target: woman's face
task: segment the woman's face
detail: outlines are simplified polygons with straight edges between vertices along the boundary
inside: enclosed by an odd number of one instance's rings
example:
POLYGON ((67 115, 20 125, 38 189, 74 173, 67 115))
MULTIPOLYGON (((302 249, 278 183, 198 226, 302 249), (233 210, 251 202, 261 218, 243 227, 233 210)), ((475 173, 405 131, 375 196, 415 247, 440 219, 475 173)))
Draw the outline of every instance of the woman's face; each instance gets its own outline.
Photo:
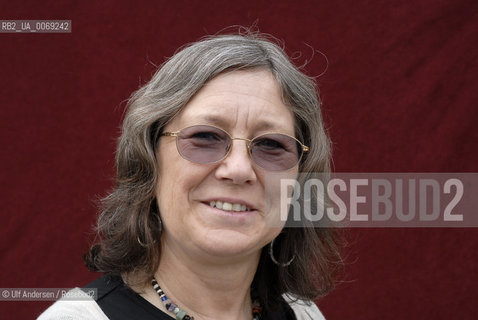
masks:
MULTIPOLYGON (((162 244, 175 252, 185 252, 189 255, 197 255, 201 258, 208 257, 228 259, 254 255, 280 232, 280 228, 270 228, 265 218, 280 207, 277 200, 271 205, 265 205, 265 177, 268 172, 253 163, 248 153, 246 142, 242 140, 233 140, 232 149, 226 159, 213 164, 196 164, 181 157, 177 150, 175 137, 162 136, 158 148, 158 156, 160 168, 156 194, 164 228, 162 238, 162 244), (245 205, 250 211, 232 211, 222 210, 211 206, 212 201, 220 201, 232 204, 243 210, 245 205)), ((264 133, 277 132, 294 136, 294 118, 292 112, 282 103, 279 87, 272 74, 264 69, 252 71, 235 71, 219 75, 207 83, 172 121, 164 128, 164 132, 176 131, 192 125, 210 125, 218 127, 228 132, 231 136, 251 139, 264 133)), ((298 171, 296 166, 290 171, 298 171)))

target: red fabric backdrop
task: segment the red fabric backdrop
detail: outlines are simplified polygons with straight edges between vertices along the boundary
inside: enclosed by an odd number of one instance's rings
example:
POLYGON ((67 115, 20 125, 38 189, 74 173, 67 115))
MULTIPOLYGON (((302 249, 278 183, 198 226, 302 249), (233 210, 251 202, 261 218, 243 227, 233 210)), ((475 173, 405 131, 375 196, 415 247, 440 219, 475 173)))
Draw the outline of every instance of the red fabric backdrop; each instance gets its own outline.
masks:
MULTIPOLYGON (((478 172, 477 83, 478 2, 474 0, 358 1, 255 1, 236 3, 221 1, 110 1, 0 1, 0 19, 72 19, 72 34, 0 34, 0 94, 1 216, 1 262, 0 287, 71 287, 86 284, 97 276, 83 266, 81 255, 87 250, 96 213, 94 200, 111 188, 114 171, 114 150, 125 99, 152 75, 153 69, 180 46, 231 25, 250 25, 257 21, 260 30, 274 35, 285 42, 289 54, 297 57, 298 65, 310 59, 313 47, 328 57, 328 71, 318 79, 324 112, 334 145, 334 165, 337 172, 478 172)), ((478 250, 476 229, 354 229, 351 233, 343 281, 333 293, 317 302, 328 319, 475 319, 478 288, 478 250)), ((49 304, 41 302, 0 302, 0 319, 33 319, 49 304)), ((316 53, 305 69, 311 75, 321 75, 326 65, 324 57, 316 53)))

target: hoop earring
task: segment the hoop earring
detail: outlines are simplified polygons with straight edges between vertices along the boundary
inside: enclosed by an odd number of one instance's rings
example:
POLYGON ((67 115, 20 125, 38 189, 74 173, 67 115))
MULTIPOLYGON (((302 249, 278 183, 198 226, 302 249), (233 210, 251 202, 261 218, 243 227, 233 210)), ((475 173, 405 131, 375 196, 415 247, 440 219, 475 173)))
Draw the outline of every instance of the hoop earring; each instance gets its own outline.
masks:
POLYGON ((293 262, 295 258, 295 253, 293 256, 290 260, 284 263, 279 262, 274 256, 273 248, 273 244, 276 239, 275 237, 271 242, 269 246, 269 253, 270 257, 274 264, 275 264, 281 267, 286 267, 290 265, 293 262))
POLYGON ((149 247, 141 241, 138 235, 137 237, 137 241, 140 245, 140 246, 144 248, 149 247))

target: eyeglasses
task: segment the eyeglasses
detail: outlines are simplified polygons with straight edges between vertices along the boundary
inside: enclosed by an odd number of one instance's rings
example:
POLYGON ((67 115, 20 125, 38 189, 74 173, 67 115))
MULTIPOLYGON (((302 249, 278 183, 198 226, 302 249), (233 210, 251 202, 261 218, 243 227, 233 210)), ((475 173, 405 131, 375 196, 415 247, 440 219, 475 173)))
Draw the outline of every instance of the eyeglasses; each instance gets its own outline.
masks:
POLYGON ((233 140, 242 140, 246 141, 249 154, 254 163, 260 167, 268 171, 284 171, 292 168, 298 164, 304 153, 308 152, 309 148, 293 137, 285 134, 277 133, 269 133, 258 136, 252 139, 231 137, 229 133, 217 127, 206 125, 193 125, 174 132, 164 132, 160 136, 171 136, 176 137, 176 143, 179 154, 185 159, 198 164, 210 164, 218 162, 226 158, 231 149, 233 140))

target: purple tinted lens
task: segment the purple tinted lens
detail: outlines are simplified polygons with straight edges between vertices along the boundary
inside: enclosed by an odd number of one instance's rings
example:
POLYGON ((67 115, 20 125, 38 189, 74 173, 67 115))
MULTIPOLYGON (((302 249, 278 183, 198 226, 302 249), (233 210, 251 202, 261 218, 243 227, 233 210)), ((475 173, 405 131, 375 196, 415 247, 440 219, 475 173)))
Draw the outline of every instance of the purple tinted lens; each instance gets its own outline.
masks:
POLYGON ((292 137, 282 134, 265 134, 254 139, 250 146, 251 155, 255 163, 261 167, 269 171, 282 171, 290 169, 298 163, 302 154, 302 148, 299 142, 292 137))
POLYGON ((182 129, 178 135, 177 140, 177 144, 178 150, 182 157, 190 161, 201 164, 213 163, 222 160, 227 153, 228 148, 231 142, 229 135, 221 129, 205 125, 196 125, 198 126, 193 126, 182 129))

